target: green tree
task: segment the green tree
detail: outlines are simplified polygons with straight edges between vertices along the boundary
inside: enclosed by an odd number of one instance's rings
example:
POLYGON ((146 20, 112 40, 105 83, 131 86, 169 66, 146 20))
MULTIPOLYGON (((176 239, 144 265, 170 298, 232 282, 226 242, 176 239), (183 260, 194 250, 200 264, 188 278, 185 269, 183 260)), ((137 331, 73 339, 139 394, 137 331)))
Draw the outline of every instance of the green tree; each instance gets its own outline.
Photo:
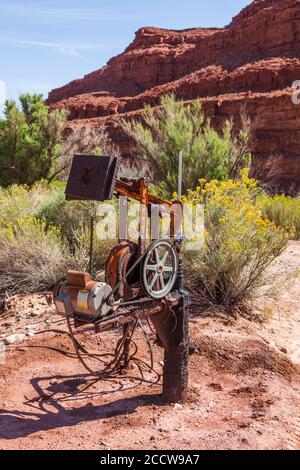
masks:
POLYGON ((32 184, 36 181, 42 179, 52 180, 56 176, 64 169, 59 166, 58 160, 61 154, 61 145, 63 138, 63 131, 67 117, 66 111, 60 110, 50 110, 44 103, 41 95, 33 95, 25 94, 20 96, 20 109, 15 101, 7 101, 5 105, 4 118, 0 120, 0 186, 8 186, 14 183, 21 184, 32 184))
POLYGON ((239 176, 241 168, 250 164, 250 151, 251 123, 246 116, 242 114, 242 130, 234 137, 232 121, 227 120, 219 133, 212 127, 210 121, 205 118, 200 100, 196 100, 190 104, 175 100, 174 95, 167 95, 162 98, 160 107, 154 108, 146 107, 141 121, 123 121, 123 127, 135 143, 137 153, 149 161, 154 174, 155 182, 162 193, 166 196, 170 196, 177 188, 178 166, 178 157, 180 150, 184 152, 185 159, 183 177, 183 188, 184 192, 197 186, 200 177, 209 181, 215 179, 223 181, 229 178, 235 179, 239 176))

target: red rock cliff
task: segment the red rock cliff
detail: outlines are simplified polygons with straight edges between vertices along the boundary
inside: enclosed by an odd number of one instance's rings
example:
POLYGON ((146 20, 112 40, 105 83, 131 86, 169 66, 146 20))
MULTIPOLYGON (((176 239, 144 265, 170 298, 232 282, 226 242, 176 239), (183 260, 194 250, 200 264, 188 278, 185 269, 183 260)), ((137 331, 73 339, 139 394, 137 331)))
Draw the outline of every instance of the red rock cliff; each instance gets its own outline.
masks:
POLYGON ((242 105, 253 118, 259 117, 259 123, 254 149, 254 171, 257 176, 285 190, 291 188, 300 189, 300 106, 293 105, 291 99, 291 85, 294 80, 300 80, 300 0, 255 0, 238 15, 224 29, 195 29, 176 31, 146 27, 139 30, 134 40, 122 54, 110 60, 106 66, 49 94, 48 102, 54 107, 70 109, 71 126, 90 126, 96 128, 105 125, 114 140, 119 143, 125 156, 130 155, 131 149, 118 125, 120 117, 139 115, 146 103, 156 106, 163 94, 174 92, 179 99, 191 100, 201 96, 205 112, 219 125, 226 118, 233 116, 237 121, 242 105))

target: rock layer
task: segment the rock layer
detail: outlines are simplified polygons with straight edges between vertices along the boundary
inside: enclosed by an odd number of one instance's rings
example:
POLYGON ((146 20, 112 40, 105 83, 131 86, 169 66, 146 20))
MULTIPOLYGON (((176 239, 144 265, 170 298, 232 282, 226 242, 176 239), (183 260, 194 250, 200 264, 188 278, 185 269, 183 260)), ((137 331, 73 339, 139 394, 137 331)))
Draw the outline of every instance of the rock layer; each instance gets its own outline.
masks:
POLYGON ((211 118, 218 128, 227 117, 233 117, 238 128, 240 110, 244 109, 258 124, 253 150, 254 156, 253 171, 256 176, 281 190, 287 191, 300 189, 300 122, 299 113, 300 107, 293 104, 291 98, 293 81, 300 80, 300 0, 255 0, 238 15, 224 29, 195 29, 176 31, 146 27, 139 30, 134 40, 122 54, 110 60, 106 66, 49 94, 48 102, 54 108, 67 108, 70 112, 69 130, 79 125, 96 128, 105 126, 113 140, 119 143, 124 156, 129 157, 132 153, 132 147, 118 124, 121 118, 130 118, 140 115, 145 104, 158 105, 162 95, 173 92, 177 97, 186 101, 201 97, 206 114, 211 118))

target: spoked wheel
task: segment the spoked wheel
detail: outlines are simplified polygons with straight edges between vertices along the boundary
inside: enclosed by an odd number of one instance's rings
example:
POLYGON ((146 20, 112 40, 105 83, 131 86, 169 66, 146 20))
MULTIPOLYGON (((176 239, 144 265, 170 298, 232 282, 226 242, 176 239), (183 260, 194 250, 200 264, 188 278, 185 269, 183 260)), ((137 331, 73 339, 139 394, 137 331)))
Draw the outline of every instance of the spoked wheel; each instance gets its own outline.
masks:
POLYGON ((173 245, 168 241, 160 240, 153 243, 146 255, 142 264, 142 278, 143 286, 147 294, 152 298, 157 299, 161 299, 169 293, 173 288, 177 277, 178 269, 178 259, 176 251, 173 245))

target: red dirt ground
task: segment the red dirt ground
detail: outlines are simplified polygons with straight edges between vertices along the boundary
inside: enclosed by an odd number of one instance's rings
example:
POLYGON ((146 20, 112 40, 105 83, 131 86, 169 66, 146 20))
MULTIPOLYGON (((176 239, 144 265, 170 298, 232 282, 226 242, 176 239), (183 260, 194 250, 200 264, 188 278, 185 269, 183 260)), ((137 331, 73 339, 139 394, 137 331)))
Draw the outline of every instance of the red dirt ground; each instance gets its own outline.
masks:
MULTIPOLYGON (((190 359, 190 389, 189 398, 182 408, 162 404, 160 396, 161 385, 140 384, 134 380, 120 378, 114 381, 96 381, 88 376, 74 357, 67 357, 57 352, 55 348, 73 351, 68 337, 47 333, 16 345, 9 346, 6 365, 1 366, 0 391, 0 449, 246 449, 277 449, 300 448, 297 435, 297 418, 300 407, 300 396, 299 369, 292 365, 287 357, 256 337, 253 331, 254 327, 243 321, 237 326, 227 326, 219 320, 203 319, 191 325, 192 336, 199 350, 190 359)), ((112 340, 116 339, 116 332, 106 332, 100 342, 100 336, 82 335, 81 339, 84 344, 103 352, 111 349, 112 340)), ((139 356, 146 357, 147 347, 138 333, 139 356)), ((156 368, 161 372, 161 351, 155 347, 156 368)), ((135 368, 130 374, 138 377, 135 368)))
MULTIPOLYGON (((242 319, 237 320, 203 317, 192 319, 190 325, 191 337, 198 351, 190 357, 190 388, 188 400, 180 406, 166 405, 160 400, 161 384, 155 384, 158 376, 146 370, 143 376, 152 383, 139 382, 140 373, 135 365, 129 372, 131 378, 119 377, 114 380, 98 380, 89 376, 75 357, 70 339, 66 335, 50 332, 43 333, 7 347, 6 363, 0 366, 0 449, 92 449, 96 450, 127 449, 300 449, 300 365, 293 361, 296 351, 292 348, 290 356, 281 352, 275 345, 279 330, 283 330, 284 345, 290 350, 288 341, 294 342, 299 336, 299 303, 287 302, 287 291, 279 302, 282 318, 273 317, 265 327, 242 319), (284 316, 286 303, 294 310, 284 316)), ((24 332, 29 323, 36 330, 65 327, 48 305, 43 294, 21 299, 15 307, 17 312, 7 313, 0 318, 0 341, 8 333, 24 332), (41 305, 41 317, 31 317, 28 308, 28 301, 32 306, 41 305)), ((80 340, 91 352, 109 353, 122 332, 118 330, 92 335, 88 332, 79 335, 80 340)), ((135 337, 138 348, 138 357, 149 362, 147 344, 139 329, 135 337)), ((292 244, 283 258, 284 263, 298 263, 300 244, 292 244)), ((155 370, 162 372, 162 350, 154 346, 155 370)))

